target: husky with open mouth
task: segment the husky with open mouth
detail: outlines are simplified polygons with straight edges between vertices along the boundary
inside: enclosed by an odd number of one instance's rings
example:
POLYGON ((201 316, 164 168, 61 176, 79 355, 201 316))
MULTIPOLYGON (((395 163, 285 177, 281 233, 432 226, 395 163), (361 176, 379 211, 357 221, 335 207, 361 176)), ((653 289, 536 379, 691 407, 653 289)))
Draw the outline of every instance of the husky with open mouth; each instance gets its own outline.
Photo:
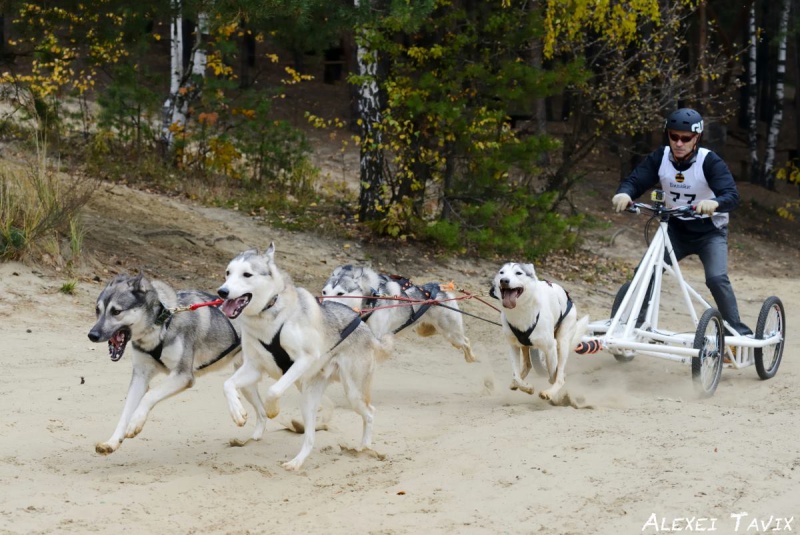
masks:
POLYGON ((557 401, 565 380, 565 369, 569 355, 586 331, 589 318, 585 316, 579 320, 576 308, 568 293, 558 284, 538 279, 533 264, 508 262, 499 269, 492 282, 491 295, 501 301, 501 320, 504 334, 509 346, 509 355, 513 376, 510 388, 532 394, 535 390, 523 380, 530 368, 530 349, 537 349, 543 353, 551 387, 538 395, 543 399, 557 401))
MULTIPOLYGON (((113 278, 101 292, 96 302, 96 322, 87 335, 95 343, 107 342, 111 361, 118 362, 127 352, 132 360, 133 373, 122 414, 115 430, 107 441, 95 445, 96 452, 107 455, 118 449, 125 438, 132 438, 141 432, 150 410, 159 402, 192 386, 196 376, 233 360, 235 365, 241 364, 240 336, 234 324, 216 307, 202 307, 193 311, 171 314, 170 309, 216 300, 216 296, 196 290, 176 291, 164 282, 146 279, 142 274, 135 276, 120 274, 113 278), (150 384, 155 374, 166 374, 165 378, 151 389, 150 384)), ((265 411, 258 397, 256 388, 246 390, 245 395, 265 420, 265 411)))
POLYGON ((241 253, 228 264, 225 282, 217 291, 225 301, 220 308, 230 318, 238 318, 242 331, 243 364, 223 386, 232 418, 239 427, 246 423, 247 415, 238 397, 238 390, 245 388, 255 388, 265 373, 275 380, 266 393, 267 415, 273 419, 279 412, 279 399, 294 384, 301 390, 301 408, 304 430, 303 446, 295 458, 282 465, 289 470, 299 470, 311 452, 314 444, 317 412, 328 385, 335 380, 340 380, 351 407, 363 418, 362 449, 371 447, 374 413, 370 390, 376 361, 387 358, 391 341, 380 342, 355 311, 339 303, 319 301, 306 289, 295 286, 289 275, 278 268, 275 262, 275 248, 272 243, 263 254, 253 249, 241 253))

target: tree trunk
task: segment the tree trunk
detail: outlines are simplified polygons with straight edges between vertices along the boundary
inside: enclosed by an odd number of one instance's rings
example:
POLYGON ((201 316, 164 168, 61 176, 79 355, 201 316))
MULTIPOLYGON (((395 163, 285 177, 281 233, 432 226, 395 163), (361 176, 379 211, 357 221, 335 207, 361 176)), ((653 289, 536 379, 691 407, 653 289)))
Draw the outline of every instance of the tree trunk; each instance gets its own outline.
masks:
MULTIPOLYGON (((543 97, 537 97, 533 99, 533 116, 535 132, 536 136, 543 136, 547 135, 547 112, 546 99, 543 97)), ((532 43, 531 60, 531 64, 538 69, 542 69, 544 61, 543 54, 543 44, 541 39, 537 39, 532 43)), ((541 151, 538 160, 539 165, 545 167, 549 165, 549 153, 546 151, 541 151)))
POLYGON ((760 165, 758 151, 758 118, 757 111, 758 89, 757 66, 757 30, 755 1, 750 6, 750 15, 748 29, 749 51, 747 63, 747 107, 746 111, 748 130, 748 147, 750 155, 749 169, 750 181, 755 184, 760 182, 760 165))
MULTIPOLYGON (((795 121, 794 119, 795 135, 795 145, 790 159, 794 164, 796 166, 800 166, 800 90, 795 90, 794 97, 795 121)), ((794 80, 800 80, 800 47, 798 47, 798 37, 793 36, 792 43, 793 43, 794 69, 794 80)), ((800 183, 798 183, 798 191, 800 194, 800 183)))
POLYGON ((199 96, 202 89, 207 63, 207 55, 206 44, 208 40, 208 15, 204 13, 199 13, 195 33, 195 41, 188 55, 188 65, 185 59, 184 46, 185 41, 182 21, 180 0, 173 0, 174 14, 171 25, 171 32, 172 36, 171 47, 170 93, 162 108, 163 115, 162 140, 168 152, 173 146, 175 132, 184 130, 187 121, 189 110, 189 104, 199 96))
POLYGON ((170 51, 171 58, 170 69, 170 85, 169 94, 162 107, 162 143, 167 154, 174 143, 174 133, 173 126, 175 118, 175 112, 183 71, 183 48, 182 11, 181 0, 170 0, 172 9, 170 27, 171 46, 170 51))
MULTIPOLYGON (((361 141, 360 148, 360 180, 359 213, 360 221, 372 221, 380 219, 383 212, 383 202, 382 197, 384 158, 382 146, 382 135, 378 127, 382 118, 382 107, 380 91, 378 83, 378 70, 379 62, 376 53, 370 47, 371 30, 362 27, 357 38, 357 51, 358 73, 364 80, 359 87, 358 102, 358 124, 361 141)), ((360 0, 355 0, 355 4, 358 8, 360 0)))
POLYGON ((239 69, 239 89, 245 89, 250 88, 252 84, 251 75, 251 69, 255 67, 256 61, 256 40, 254 34, 243 20, 240 23, 240 29, 242 33, 239 43, 239 52, 240 56, 239 69))
MULTIPOLYGON (((698 68, 702 70, 706 70, 706 51, 708 44, 708 19, 706 2, 702 1, 698 6, 697 11, 699 17, 698 26, 698 40, 697 44, 698 58, 698 68)), ((700 85, 699 90, 702 95, 708 95, 710 91, 710 85, 708 77, 704 76, 699 79, 700 85)), ((706 112, 709 110, 701 110, 706 112)))
POLYGON ((763 183, 767 189, 775 190, 775 178, 774 169, 777 144, 783 119, 784 99, 784 84, 786 68, 788 25, 791 4, 790 0, 782 0, 781 13, 778 36, 778 58, 776 68, 774 99, 772 103, 773 111, 767 138, 763 177, 763 183))

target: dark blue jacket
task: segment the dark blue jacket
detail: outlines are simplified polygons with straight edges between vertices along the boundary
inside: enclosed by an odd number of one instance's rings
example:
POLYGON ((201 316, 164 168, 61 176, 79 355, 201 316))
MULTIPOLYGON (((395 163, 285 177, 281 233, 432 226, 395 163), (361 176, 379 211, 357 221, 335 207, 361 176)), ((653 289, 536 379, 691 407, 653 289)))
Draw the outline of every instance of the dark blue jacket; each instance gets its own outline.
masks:
MULTIPOLYGON (((709 151, 703 163, 703 172, 707 182, 715 195, 714 200, 720 204, 716 212, 729 212, 738 207, 740 199, 733 176, 725 162, 713 151, 709 151)), ((662 160, 665 148, 663 145, 648 155, 619 186, 617 193, 626 193, 634 200, 655 186, 659 185, 660 180, 658 173, 662 160)), ((670 159, 677 171, 687 171, 695 162, 695 154, 686 162, 678 165, 673 159, 670 151, 670 159)))

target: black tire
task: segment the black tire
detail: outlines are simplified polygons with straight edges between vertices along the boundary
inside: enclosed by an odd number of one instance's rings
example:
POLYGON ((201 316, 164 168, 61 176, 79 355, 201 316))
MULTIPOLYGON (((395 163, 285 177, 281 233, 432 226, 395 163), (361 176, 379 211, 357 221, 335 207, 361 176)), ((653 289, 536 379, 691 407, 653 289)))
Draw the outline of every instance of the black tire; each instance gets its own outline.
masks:
MULTIPOLYGON (((630 286, 630 281, 623 284, 618 291, 613 302, 611 312, 612 319, 616 314, 630 286)), ((627 355, 619 353, 615 353, 614 356, 617 361, 623 363, 628 363, 634 359, 634 355, 627 355)))
POLYGON ((699 321, 693 345, 694 348, 699 350, 699 356, 692 359, 692 378, 696 389, 702 397, 709 397, 713 395, 719 383, 723 366, 724 344, 724 334, 725 330, 721 314, 717 309, 709 308, 704 312, 699 321))
POLYGON ((612 319, 616 314, 621 304, 623 299, 629 288, 631 283, 628 281, 621 286, 616 295, 612 305, 611 314, 612 319))
POLYGON ((777 345, 760 348, 754 348, 754 359, 757 372, 760 378, 764 380, 771 378, 777 373, 782 357, 784 346, 786 327, 784 307, 779 297, 771 296, 764 301, 758 318, 755 337, 762 340, 780 332, 781 340, 777 345))

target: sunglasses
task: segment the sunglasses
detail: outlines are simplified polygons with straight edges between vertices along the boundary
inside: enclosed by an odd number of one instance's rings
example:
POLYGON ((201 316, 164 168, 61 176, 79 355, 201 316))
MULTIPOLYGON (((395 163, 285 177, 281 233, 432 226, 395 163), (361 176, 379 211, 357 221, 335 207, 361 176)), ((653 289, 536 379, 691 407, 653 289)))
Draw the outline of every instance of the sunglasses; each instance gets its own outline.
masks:
POLYGON ((669 132, 669 138, 674 142, 680 141, 684 143, 688 143, 697 137, 694 135, 680 135, 673 132, 669 132))

